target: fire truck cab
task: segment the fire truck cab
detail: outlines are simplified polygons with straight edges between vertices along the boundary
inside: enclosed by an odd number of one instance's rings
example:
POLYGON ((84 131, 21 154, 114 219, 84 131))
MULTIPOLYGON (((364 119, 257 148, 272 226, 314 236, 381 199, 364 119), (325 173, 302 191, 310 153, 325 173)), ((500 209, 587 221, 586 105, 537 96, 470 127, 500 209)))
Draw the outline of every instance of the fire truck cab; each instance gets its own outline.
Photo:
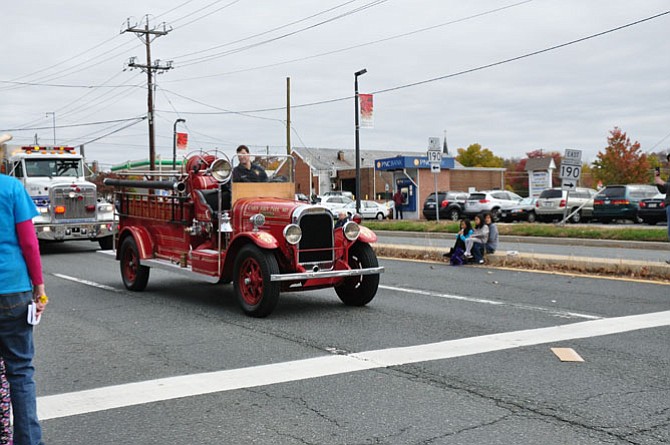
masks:
POLYGON ((11 146, 0 143, 0 152, 3 172, 20 180, 36 204, 39 215, 32 220, 39 240, 54 241, 83 240, 98 241, 102 249, 112 249, 116 225, 113 205, 98 197, 96 185, 84 179, 84 158, 72 147, 32 146, 11 146))
POLYGON ((220 151, 191 153, 185 160, 183 171, 161 172, 130 172, 121 179, 106 179, 104 183, 114 186, 119 218, 116 258, 120 261, 121 277, 127 289, 141 291, 147 286, 150 268, 155 267, 200 278, 211 283, 233 283, 234 292, 244 313, 259 318, 269 315, 277 305, 280 293, 332 287, 346 305, 361 306, 370 302, 378 291, 379 275, 383 271, 370 244, 376 241, 376 234, 351 220, 342 227, 334 228, 333 214, 326 208, 295 200, 294 161, 291 156, 255 156, 254 164, 266 173, 267 179, 261 182, 234 182, 233 166, 239 163, 237 156, 231 160, 220 151))

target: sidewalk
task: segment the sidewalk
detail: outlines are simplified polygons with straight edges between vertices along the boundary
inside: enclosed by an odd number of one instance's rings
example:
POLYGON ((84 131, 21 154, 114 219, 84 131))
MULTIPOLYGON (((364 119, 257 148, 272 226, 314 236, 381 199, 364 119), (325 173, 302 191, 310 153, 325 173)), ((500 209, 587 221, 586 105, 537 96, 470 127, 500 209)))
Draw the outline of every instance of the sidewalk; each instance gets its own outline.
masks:
MULTIPOLYGON (((488 266, 576 273, 615 276, 659 281, 670 281, 670 264, 654 261, 645 261, 626 259, 598 258, 574 255, 560 255, 518 252, 514 251, 499 251, 486 256, 486 264, 482 266, 476 265, 468 265, 464 267, 484 267, 488 266)), ((442 255, 446 250, 442 248, 402 244, 377 243, 372 246, 379 257, 418 259, 448 263, 442 255)), ((566 245, 583 245, 654 249, 668 249, 667 243, 649 243, 613 241, 609 240, 555 239, 543 238, 535 242, 548 244, 554 242, 566 245)), ((528 243, 533 242, 525 236, 523 242, 528 243)), ((514 241, 506 236, 507 241, 514 241)), ((406 238, 413 236, 404 234, 406 238)))

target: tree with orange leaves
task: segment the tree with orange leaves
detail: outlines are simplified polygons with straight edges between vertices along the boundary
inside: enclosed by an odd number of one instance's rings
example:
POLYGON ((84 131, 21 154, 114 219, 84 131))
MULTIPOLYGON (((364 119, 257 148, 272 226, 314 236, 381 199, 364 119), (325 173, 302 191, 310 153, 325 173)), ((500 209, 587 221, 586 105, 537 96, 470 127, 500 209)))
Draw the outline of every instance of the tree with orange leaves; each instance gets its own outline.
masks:
POLYGON ((650 179, 651 165, 646 154, 641 151, 639 142, 632 143, 625 133, 616 126, 610 133, 608 140, 608 146, 602 151, 597 154, 597 160, 593 162, 593 174, 595 179, 602 181, 603 185, 618 184, 649 183, 650 179))

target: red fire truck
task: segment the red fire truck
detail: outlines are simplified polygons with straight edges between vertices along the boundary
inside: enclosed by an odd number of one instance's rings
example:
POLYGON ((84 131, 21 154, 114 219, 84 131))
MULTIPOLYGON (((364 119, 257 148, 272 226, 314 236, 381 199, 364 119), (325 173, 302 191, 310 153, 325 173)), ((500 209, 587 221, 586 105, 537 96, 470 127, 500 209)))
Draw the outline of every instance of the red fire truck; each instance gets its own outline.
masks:
POLYGON ((237 163, 236 156, 231 160, 220 151, 196 152, 186 157, 182 171, 160 172, 128 172, 120 179, 106 179, 104 183, 114 186, 119 225, 116 241, 116 257, 119 261, 123 283, 128 290, 141 291, 147 286, 150 268, 154 267, 195 276, 212 283, 233 283, 235 294, 244 312, 250 316, 261 317, 269 315, 277 305, 280 293, 332 287, 345 305, 362 306, 370 302, 378 291, 379 275, 383 271, 370 244, 376 241, 375 233, 352 220, 335 229, 333 214, 326 208, 295 200, 294 165, 292 156, 256 156, 255 163, 263 167, 267 174, 266 182, 236 182, 232 180, 233 164, 237 163))

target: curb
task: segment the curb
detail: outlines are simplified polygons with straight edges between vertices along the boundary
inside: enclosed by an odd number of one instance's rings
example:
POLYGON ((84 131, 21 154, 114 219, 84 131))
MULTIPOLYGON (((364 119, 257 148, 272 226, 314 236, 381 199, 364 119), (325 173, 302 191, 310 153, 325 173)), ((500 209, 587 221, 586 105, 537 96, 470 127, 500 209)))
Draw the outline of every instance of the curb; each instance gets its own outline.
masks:
MULTIPOLYGON (((660 281, 670 281, 670 265, 665 263, 632 260, 580 257, 561 255, 519 253, 515 251, 499 252, 486 255, 486 262, 484 266, 505 267, 522 269, 545 270, 624 277, 660 281)), ((445 249, 430 247, 418 247, 406 245, 378 244, 373 244, 373 249, 379 257, 386 257, 408 259, 418 259, 441 262, 448 264, 448 260, 442 257, 445 249)))

